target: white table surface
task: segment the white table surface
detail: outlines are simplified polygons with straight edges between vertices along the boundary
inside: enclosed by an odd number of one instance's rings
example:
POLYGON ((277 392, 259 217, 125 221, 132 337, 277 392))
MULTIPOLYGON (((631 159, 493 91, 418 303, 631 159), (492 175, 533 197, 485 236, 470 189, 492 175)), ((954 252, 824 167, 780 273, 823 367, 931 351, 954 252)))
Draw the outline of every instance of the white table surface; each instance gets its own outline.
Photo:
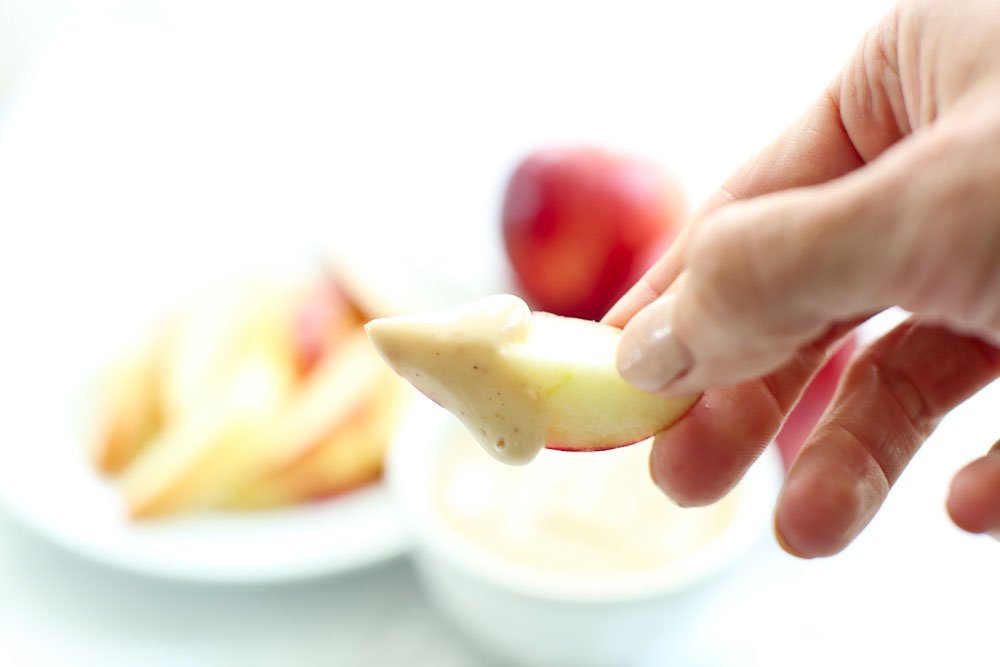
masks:
MULTIPOLYGON (((143 319, 143 304, 193 292, 202 281, 274 258, 302 257, 329 242, 384 251, 437 266, 483 290, 500 272, 493 219, 503 171, 521 151, 535 143, 583 138, 640 150, 670 163, 696 200, 811 100, 887 2, 774 2, 615 3, 615 11, 571 5, 499 3, 488 10, 452 5, 186 2, 107 2, 101 10, 72 18, 50 37, 0 118, 0 242, 20 257, 0 267, 8 313, 40 296, 53 298, 54 280, 64 278, 68 313, 81 308, 71 277, 58 276, 60 263, 83 252, 93 255, 95 280, 143 319)), ((1000 597, 1000 544, 955 530, 942 509, 950 474, 1000 436, 994 416, 1000 393, 994 386, 944 421, 864 535, 841 556, 823 561, 797 562, 769 543, 682 628, 668 628, 649 664, 708 665, 997 664, 995 610, 1000 597)), ((346 576, 268 588, 187 587, 123 574, 62 552, 0 514, 0 653, 9 665, 435 665, 491 665, 432 610, 406 560, 346 576)))

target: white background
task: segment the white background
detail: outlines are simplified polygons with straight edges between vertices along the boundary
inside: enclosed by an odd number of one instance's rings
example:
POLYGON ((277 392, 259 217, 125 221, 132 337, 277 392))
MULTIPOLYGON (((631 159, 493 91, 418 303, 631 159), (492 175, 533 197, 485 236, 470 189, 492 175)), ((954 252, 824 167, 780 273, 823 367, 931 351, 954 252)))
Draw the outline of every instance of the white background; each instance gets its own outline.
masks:
MULTIPOLYGON (((36 309, 65 309, 67 330, 39 332, 37 349, 5 352, 38 355, 40 372, 24 383, 45 383, 47 349, 74 355, 71 333, 100 317, 87 296, 97 290, 141 324, 164 299, 182 299, 206 281, 263 264, 301 263, 330 248, 349 249, 376 262, 431 266, 479 293, 503 280, 495 217, 504 175, 521 152, 542 142, 589 141, 640 152, 665 162, 685 184, 693 203, 798 114, 836 72, 862 34, 889 6, 885 1, 593 3, 84 2, 0 2, 0 84, 12 82, 0 111, 0 280, 5 326, 29 327, 36 309), (82 259, 90 266, 86 276, 64 270, 82 259)), ((973 400, 941 426, 864 536, 837 559, 799 563, 769 546, 684 630, 666 628, 660 654, 681 665, 995 664, 995 601, 1000 599, 1000 545, 957 532, 942 510, 949 477, 957 467, 986 449, 1000 433, 992 418, 997 391, 973 400)), ((405 561, 346 577, 262 590, 183 587, 116 573, 45 545, 0 515, 0 651, 11 665, 488 665, 429 607, 405 561)))

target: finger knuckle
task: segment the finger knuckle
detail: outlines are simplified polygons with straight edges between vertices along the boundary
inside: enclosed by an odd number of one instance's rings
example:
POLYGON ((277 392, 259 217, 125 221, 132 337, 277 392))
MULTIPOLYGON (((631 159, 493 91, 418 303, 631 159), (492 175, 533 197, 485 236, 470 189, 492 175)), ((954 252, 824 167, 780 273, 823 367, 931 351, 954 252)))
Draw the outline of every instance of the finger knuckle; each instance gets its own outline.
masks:
MULTIPOLYGON (((904 297, 900 305, 925 315, 969 326, 995 329, 1000 323, 1000 203, 996 195, 997 185, 1000 181, 1000 158, 997 151, 981 151, 968 144, 971 138, 953 133, 943 133, 920 153, 911 172, 910 195, 904 203, 900 222, 910 228, 903 236, 904 251, 896 254, 901 258, 894 281, 904 286, 904 297)), ((975 142, 978 146, 984 138, 980 133, 975 142)), ((994 144, 1000 146, 1000 135, 994 144)))
POLYGON ((732 327, 744 324, 774 335, 780 334, 779 321, 771 316, 770 302, 775 292, 775 263, 767 260, 774 250, 767 247, 766 232, 760 224, 746 224, 753 215, 750 211, 752 204, 740 202, 728 206, 705 225, 698 236, 692 243, 689 256, 689 279, 702 311, 719 326, 732 327))

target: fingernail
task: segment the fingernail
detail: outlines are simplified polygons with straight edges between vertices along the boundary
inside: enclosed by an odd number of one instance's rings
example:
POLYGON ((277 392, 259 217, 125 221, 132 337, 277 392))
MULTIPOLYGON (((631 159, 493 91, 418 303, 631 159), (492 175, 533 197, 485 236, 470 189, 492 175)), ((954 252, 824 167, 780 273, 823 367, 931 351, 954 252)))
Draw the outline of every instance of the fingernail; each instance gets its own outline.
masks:
POLYGON ((618 368, 621 375, 627 382, 640 389, 651 392, 659 391, 688 371, 692 365, 691 355, 673 334, 672 319, 675 300, 674 295, 664 295, 641 311, 627 326, 618 350, 618 368))
POLYGON ((790 545, 787 539, 780 528, 776 513, 773 520, 773 531, 777 542, 780 548, 790 555, 802 559, 810 559, 811 557, 802 553, 790 545))

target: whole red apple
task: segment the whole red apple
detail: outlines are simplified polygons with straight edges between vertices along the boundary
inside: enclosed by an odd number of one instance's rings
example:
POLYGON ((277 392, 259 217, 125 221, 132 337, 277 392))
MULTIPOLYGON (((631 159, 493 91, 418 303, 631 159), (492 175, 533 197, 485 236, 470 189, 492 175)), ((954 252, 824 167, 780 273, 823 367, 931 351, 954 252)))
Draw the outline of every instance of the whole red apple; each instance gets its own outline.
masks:
POLYGON ((852 357, 857 345, 856 334, 851 334, 843 342, 813 379, 786 420, 776 439, 786 469, 789 467, 832 399, 840 379, 852 357))
POLYGON ((588 147, 547 148, 530 154, 514 170, 507 185, 502 212, 502 228, 506 250, 524 297, 534 309, 587 319, 599 319, 669 245, 678 232, 686 210, 679 184, 656 163, 588 147))

